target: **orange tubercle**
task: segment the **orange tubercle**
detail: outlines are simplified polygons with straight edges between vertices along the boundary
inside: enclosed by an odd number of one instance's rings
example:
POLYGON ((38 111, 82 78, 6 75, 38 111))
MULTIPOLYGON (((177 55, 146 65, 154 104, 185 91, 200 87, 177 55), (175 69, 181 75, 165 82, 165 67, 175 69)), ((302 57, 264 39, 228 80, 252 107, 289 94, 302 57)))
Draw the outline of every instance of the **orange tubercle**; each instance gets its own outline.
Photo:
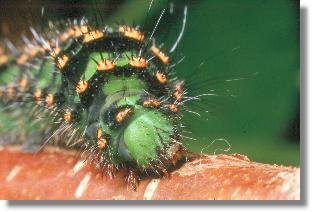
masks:
POLYGON ((146 99, 148 100, 144 100, 143 105, 143 106, 148 107, 159 107, 161 103, 160 102, 158 99, 146 99))
POLYGON ((67 41, 71 36, 71 33, 69 32, 66 32, 62 33, 59 37, 60 41, 63 42, 67 41))
POLYGON ((89 31, 88 26, 73 26, 72 30, 70 31, 71 35, 72 35, 77 38, 83 35, 84 34, 88 33, 89 31))
POLYGON ((77 83, 76 88, 76 92, 80 94, 86 91, 88 87, 88 82, 85 80, 81 80, 77 83))
POLYGON ((22 65, 26 63, 29 58, 27 54, 23 54, 19 56, 16 60, 16 61, 18 65, 22 65))
POLYGON ((80 26, 80 31, 83 33, 88 33, 89 31, 89 27, 85 25, 81 25, 83 26, 80 26))
POLYGON ((39 103, 42 95, 42 93, 41 89, 37 89, 34 93, 34 98, 36 103, 39 103))
POLYGON ((109 71, 114 69, 116 65, 113 61, 105 59, 100 61, 99 61, 97 66, 97 70, 100 71, 109 71))
POLYGON ((144 36, 141 32, 137 30, 132 27, 126 26, 120 26, 119 28, 119 32, 124 36, 135 40, 142 41, 144 40, 144 36))
POLYGON ((159 71, 156 72, 156 77, 158 81, 162 84, 166 84, 167 82, 167 78, 165 74, 159 71))
POLYGON ((7 96, 9 99, 13 98, 15 90, 15 89, 13 85, 9 85, 6 91, 7 95, 7 96))
POLYGON ((22 79, 19 83, 20 92, 21 91, 23 92, 27 90, 28 84, 28 80, 26 79, 22 79))
POLYGON ((8 61, 8 57, 5 55, 0 55, 0 65, 3 65, 7 63, 8 61))
POLYGON ((57 58, 57 62, 56 65, 59 69, 63 69, 65 65, 66 65, 69 60, 69 57, 67 55, 63 55, 63 56, 57 58))
POLYGON ((115 119, 116 117, 116 122, 119 124, 121 124, 133 110, 130 108, 125 108, 123 109, 117 113, 115 119))
POLYGON ((141 57, 133 57, 129 62, 129 63, 132 67, 139 68, 146 68, 148 66, 148 62, 145 58, 141 57))
POLYGON ((171 104, 170 103, 169 108, 172 112, 177 113, 179 110, 177 105, 175 104, 171 104))
POLYGON ((89 32, 86 34, 84 34, 83 43, 88 43, 90 42, 101 38, 104 37, 104 32, 98 31, 100 30, 97 30, 89 32))
POLYGON ((53 48, 51 52, 50 53, 50 54, 52 58, 56 58, 59 54, 61 51, 61 49, 59 48, 53 48))
POLYGON ((63 118, 64 122, 67 123, 71 122, 72 119, 72 115, 70 111, 66 111, 65 113, 64 111, 63 118))
POLYGON ((98 148, 102 150, 103 149, 107 146, 108 142, 108 141, 107 139, 103 137, 103 133, 101 128, 98 128, 97 131, 97 142, 98 148))
POLYGON ((154 46, 153 46, 150 48, 154 55, 158 57, 163 63, 167 65, 168 63, 169 65, 169 56, 168 56, 165 54, 158 48, 154 46))
POLYGON ((183 97, 183 93, 178 90, 176 90, 173 94, 177 101, 180 102, 182 101, 183 97))
POLYGON ((102 137, 103 133, 101 128, 98 128, 97 131, 97 137, 98 139, 102 137))
POLYGON ((97 144, 99 149, 103 149, 107 146, 108 142, 107 139, 103 138, 99 138, 101 139, 98 139, 97 144))

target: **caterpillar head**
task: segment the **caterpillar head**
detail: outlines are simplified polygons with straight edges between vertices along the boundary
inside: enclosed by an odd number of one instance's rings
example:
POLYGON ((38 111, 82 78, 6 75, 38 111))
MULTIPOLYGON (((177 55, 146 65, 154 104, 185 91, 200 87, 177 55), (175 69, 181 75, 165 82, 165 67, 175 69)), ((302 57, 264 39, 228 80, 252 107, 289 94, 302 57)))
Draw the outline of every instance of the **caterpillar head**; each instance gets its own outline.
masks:
POLYGON ((140 169, 147 169, 154 166, 159 167, 161 163, 166 164, 171 164, 174 156, 178 149, 178 140, 177 131, 174 118, 170 118, 169 112, 167 107, 162 105, 161 101, 156 98, 147 97, 143 90, 147 90, 147 83, 141 80, 138 74, 132 74, 129 76, 111 76, 103 88, 103 94, 106 98, 105 102, 100 107, 100 125, 95 127, 108 134, 98 139, 98 143, 102 143, 102 138, 109 140, 110 146, 101 150, 102 151, 115 152, 113 160, 122 161, 135 167, 140 167, 140 169))

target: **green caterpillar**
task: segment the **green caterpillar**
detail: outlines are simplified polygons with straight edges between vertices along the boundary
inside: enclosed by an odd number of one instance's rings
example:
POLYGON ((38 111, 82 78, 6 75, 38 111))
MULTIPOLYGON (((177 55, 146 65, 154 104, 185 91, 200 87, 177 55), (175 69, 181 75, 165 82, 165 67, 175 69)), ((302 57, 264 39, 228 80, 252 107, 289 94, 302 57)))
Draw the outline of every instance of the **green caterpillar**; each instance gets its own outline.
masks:
MULTIPOLYGON (((183 127, 181 120, 181 108, 186 107, 184 103, 187 99, 183 80, 178 80, 175 74, 170 56, 156 45, 152 33, 143 32, 137 27, 122 25, 115 27, 105 27, 93 26, 84 19, 79 23, 75 21, 59 28, 58 32, 51 33, 49 38, 43 38, 36 30, 32 29, 34 37, 32 41, 27 40, 27 46, 21 51, 13 50, 11 55, 2 50, 0 56, 0 81, 1 85, 0 94, 2 110, 9 112, 8 119, 2 115, 1 126, 1 134, 14 137, 2 139, 25 141, 23 147, 27 150, 35 150, 54 140, 58 145, 80 149, 87 158, 95 162, 112 178, 119 169, 128 169, 128 174, 126 180, 135 191, 141 176, 149 172, 159 176, 166 176, 181 162, 185 161, 188 152, 183 145, 181 132, 183 127), (24 108, 16 112, 13 107, 18 104, 24 108), (20 120, 18 123, 10 120, 20 120)), ((172 54, 179 41, 180 36, 170 51, 172 54)), ((184 11, 186 18, 187 6, 184 11)))

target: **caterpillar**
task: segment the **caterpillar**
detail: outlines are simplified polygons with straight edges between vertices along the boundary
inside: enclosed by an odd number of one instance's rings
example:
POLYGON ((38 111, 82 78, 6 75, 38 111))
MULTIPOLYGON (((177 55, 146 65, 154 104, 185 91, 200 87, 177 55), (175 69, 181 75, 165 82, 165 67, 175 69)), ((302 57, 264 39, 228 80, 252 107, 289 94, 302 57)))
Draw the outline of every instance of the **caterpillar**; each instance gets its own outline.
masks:
POLYGON ((15 141, 22 142, 23 149, 29 151, 37 151, 53 141, 56 145, 71 148, 78 149, 85 158, 96 163, 110 177, 114 177, 118 170, 127 169, 126 183, 135 191, 141 178, 147 175, 166 176, 180 164, 188 160, 191 154, 183 144, 183 111, 187 109, 187 102, 195 99, 199 99, 201 95, 189 96, 185 80, 176 78, 175 67, 179 62, 172 60, 171 56, 174 52, 183 34, 187 15, 187 6, 185 6, 182 29, 175 42, 166 50, 155 42, 154 33, 163 14, 162 12, 152 32, 147 32, 139 26, 120 24, 116 26, 101 26, 92 23, 85 18, 68 22, 53 23, 50 27, 50 32, 46 35, 41 34, 38 30, 31 28, 32 38, 24 38, 26 46, 20 49, 7 40, 6 44, 12 53, 1 48, 0 57, 0 97, 2 114, 1 127, 2 143, 15 141), (23 110, 14 110, 18 106, 23 110))

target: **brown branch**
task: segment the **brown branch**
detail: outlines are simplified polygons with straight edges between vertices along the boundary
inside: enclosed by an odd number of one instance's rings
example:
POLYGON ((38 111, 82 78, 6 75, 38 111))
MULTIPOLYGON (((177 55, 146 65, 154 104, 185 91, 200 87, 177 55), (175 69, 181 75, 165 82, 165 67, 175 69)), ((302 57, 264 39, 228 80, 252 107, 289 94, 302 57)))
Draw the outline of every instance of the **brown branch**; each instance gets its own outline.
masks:
POLYGON ((142 181, 135 192, 128 188, 124 180, 125 173, 121 172, 112 180, 106 178, 92 165, 83 165, 83 160, 79 159, 74 152, 59 150, 51 147, 37 154, 21 153, 18 147, 0 148, 0 199, 8 199, 12 200, 21 199, 111 199, 119 200, 130 199, 190 199, 194 200, 203 199, 229 200, 248 199, 274 200, 281 199, 300 199, 300 193, 299 183, 300 173, 299 168, 287 167, 250 162, 247 157, 238 154, 230 155, 205 156, 185 164, 179 169, 173 172, 170 178, 156 179, 149 178, 142 181))

